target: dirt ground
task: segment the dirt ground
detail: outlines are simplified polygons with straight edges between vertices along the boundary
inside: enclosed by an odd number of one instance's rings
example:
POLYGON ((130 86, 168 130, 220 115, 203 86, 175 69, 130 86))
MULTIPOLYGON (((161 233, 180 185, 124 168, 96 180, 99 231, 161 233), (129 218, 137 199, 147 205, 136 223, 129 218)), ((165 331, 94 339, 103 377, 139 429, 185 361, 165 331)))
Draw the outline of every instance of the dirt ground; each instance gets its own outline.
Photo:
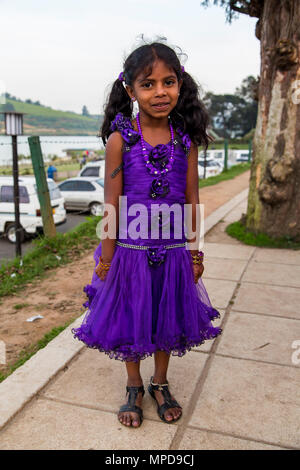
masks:
MULTIPOLYGON (((82 258, 73 263, 48 271, 44 280, 36 280, 27 285, 17 293, 0 299, 0 340, 4 341, 6 346, 6 365, 0 365, 0 372, 5 372, 8 366, 14 363, 18 358, 19 353, 23 350, 28 348, 39 340, 54 327, 62 326, 69 320, 80 316, 86 309, 81 305, 88 299, 82 288, 91 281, 94 265, 93 250, 84 253, 82 258), (30 322, 25 320, 39 314, 44 318, 30 322)), ((224 181, 216 185, 200 189, 200 203, 204 204, 205 217, 249 186, 250 170, 232 180, 224 181)))

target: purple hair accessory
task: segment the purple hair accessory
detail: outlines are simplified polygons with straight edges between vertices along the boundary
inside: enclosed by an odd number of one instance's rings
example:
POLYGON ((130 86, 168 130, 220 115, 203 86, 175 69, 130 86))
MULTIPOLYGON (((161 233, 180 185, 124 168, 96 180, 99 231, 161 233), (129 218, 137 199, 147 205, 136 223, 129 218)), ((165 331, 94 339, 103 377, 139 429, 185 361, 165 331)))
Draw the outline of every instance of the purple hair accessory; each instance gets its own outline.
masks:
POLYGON ((183 74, 185 71, 185 70, 184 66, 181 66, 181 70, 183 74))
POLYGON ((118 78, 120 81, 124 81, 125 77, 124 76, 124 72, 123 71, 119 74, 118 78))

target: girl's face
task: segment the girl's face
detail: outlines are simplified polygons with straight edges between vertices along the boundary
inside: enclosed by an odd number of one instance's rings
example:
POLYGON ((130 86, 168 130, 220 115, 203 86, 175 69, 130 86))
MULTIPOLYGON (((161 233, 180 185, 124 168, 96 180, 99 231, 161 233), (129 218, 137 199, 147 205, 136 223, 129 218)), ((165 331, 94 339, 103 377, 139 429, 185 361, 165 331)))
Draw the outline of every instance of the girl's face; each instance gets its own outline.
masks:
POLYGON ((127 85, 126 88, 130 98, 135 97, 138 103, 140 111, 154 118, 159 118, 159 119, 167 117, 177 104, 180 88, 182 84, 182 80, 178 81, 176 74, 173 69, 168 67, 162 60, 158 60, 153 63, 152 71, 151 74, 146 77, 144 72, 140 73, 135 80, 132 87, 127 85))

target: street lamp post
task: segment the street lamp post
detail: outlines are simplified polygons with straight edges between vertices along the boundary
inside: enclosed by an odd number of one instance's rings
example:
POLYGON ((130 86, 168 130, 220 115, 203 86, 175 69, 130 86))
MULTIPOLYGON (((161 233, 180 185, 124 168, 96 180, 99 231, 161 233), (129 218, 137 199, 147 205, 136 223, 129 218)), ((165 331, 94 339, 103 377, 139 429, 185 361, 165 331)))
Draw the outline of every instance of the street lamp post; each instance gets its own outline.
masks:
POLYGON ((16 256, 21 256, 21 227, 20 223, 19 200, 18 170, 17 136, 23 134, 23 113, 19 113, 14 111, 8 111, 3 113, 5 117, 5 134, 12 137, 13 163, 13 170, 14 192, 15 221, 16 247, 16 256))

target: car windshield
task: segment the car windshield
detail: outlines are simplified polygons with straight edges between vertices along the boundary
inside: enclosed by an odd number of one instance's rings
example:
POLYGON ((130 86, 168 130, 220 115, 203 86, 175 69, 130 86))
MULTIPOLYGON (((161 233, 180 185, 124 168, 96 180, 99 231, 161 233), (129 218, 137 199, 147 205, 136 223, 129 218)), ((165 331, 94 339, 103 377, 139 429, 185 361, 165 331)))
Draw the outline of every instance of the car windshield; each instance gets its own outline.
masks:
MULTIPOLYGON (((206 167, 213 167, 217 166, 217 163, 216 162, 211 160, 207 160, 206 163, 206 167)), ((198 164, 203 167, 205 166, 204 160, 200 160, 202 161, 198 161, 198 164)))
MULTIPOLYGON (((50 200, 53 200, 61 198, 62 196, 59 189, 54 181, 47 181, 49 190, 50 200)), ((37 187, 35 183, 34 186, 36 192, 37 194, 37 187)))
POLYGON ((95 182, 99 185, 104 188, 104 179, 97 179, 95 182))

